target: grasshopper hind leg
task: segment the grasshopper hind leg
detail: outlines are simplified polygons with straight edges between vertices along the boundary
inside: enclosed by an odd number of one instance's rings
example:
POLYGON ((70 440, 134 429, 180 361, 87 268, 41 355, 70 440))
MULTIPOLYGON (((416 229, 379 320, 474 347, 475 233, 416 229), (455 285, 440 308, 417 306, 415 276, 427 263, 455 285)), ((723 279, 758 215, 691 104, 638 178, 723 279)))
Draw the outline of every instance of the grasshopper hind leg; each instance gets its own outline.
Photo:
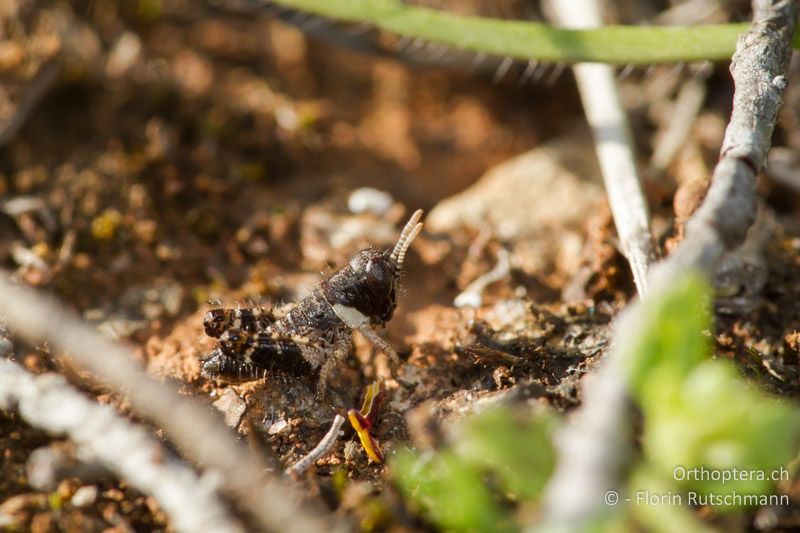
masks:
POLYGON ((253 365, 247 363, 225 354, 219 349, 212 352, 208 358, 204 360, 201 369, 201 375, 208 379, 221 380, 230 383, 241 383, 260 379, 264 377, 264 372, 253 365))

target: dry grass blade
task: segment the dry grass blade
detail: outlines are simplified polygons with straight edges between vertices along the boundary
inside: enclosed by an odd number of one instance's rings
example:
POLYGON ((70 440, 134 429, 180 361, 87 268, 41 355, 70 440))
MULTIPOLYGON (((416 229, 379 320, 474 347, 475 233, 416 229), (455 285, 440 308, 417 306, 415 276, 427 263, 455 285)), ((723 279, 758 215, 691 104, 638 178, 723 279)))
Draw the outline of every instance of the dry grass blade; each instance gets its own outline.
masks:
MULTIPOLYGON (((612 66, 599 64, 577 64, 573 68, 585 113, 595 140, 595 146, 618 235, 625 255, 630 265, 638 292, 642 296, 646 295, 648 269, 653 256, 647 201, 643 193, 635 159, 635 152, 629 127, 616 85, 616 75, 612 66)), ((599 26, 601 22, 599 8, 594 0, 570 0, 549 3, 556 18, 567 27, 583 28, 599 26)))

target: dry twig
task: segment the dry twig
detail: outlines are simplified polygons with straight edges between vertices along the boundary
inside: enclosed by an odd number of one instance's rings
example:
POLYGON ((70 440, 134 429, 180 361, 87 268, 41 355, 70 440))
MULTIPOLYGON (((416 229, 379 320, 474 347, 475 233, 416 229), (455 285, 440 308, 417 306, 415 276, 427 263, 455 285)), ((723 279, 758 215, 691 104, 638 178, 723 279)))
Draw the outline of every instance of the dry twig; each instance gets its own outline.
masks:
POLYGON ((206 476, 199 478, 191 469, 168 456, 165 449, 141 427, 136 426, 117 414, 111 407, 94 403, 70 386, 62 376, 51 374, 34 376, 9 360, 0 360, 0 408, 17 410, 27 422, 52 434, 65 434, 77 444, 85 449, 132 486, 154 497, 171 519, 176 530, 188 532, 243 532, 242 526, 232 519, 220 501, 215 490, 216 482, 206 476))
MULTIPOLYGON (((740 38, 730 68, 735 84, 734 106, 710 189, 703 203, 686 225, 686 237, 671 256, 653 269, 651 284, 654 294, 659 292, 688 269, 699 269, 710 276, 724 253, 742 242, 756 215, 756 174, 764 165, 782 96, 798 11, 798 5, 791 0, 753 0, 754 15, 751 29, 740 38)), ((640 304, 632 304, 619 318, 614 329, 615 344, 598 371, 585 385, 582 406, 560 433, 558 439, 559 459, 556 471, 546 491, 544 505, 545 523, 567 531, 582 531, 596 518, 610 510, 603 500, 604 492, 619 488, 623 467, 630 453, 628 397, 626 387, 626 339, 640 330, 640 304)))
MULTIPOLYGON (((576 64, 573 69, 586 116, 593 133, 596 150, 616 229, 619 236, 623 252, 630 264, 636 286, 640 295, 646 294, 648 269, 653 257, 652 241, 649 228, 649 218, 647 202, 641 187, 641 182, 636 165, 634 149, 630 130, 616 85, 616 76, 613 66, 601 64, 576 64)), ((556 16, 565 26, 576 28, 587 28, 601 25, 601 17, 597 0, 561 0, 548 3, 556 16)))
POLYGON ((731 71, 735 85, 732 116, 726 131, 721 151, 721 157, 713 173, 712 182, 704 202, 686 224, 686 236, 672 256, 654 271, 654 281, 665 283, 690 267, 698 267, 710 274, 724 252, 732 250, 743 241, 756 216, 756 174, 763 168, 786 83, 786 74, 791 53, 790 43, 793 37, 798 8, 795 2, 787 0, 780 1, 754 0, 754 21, 750 31, 740 37, 732 60, 731 71))
POLYGON ((483 274, 474 280, 460 293, 455 297, 453 305, 456 307, 479 307, 483 299, 483 292, 487 286, 504 278, 511 272, 510 254, 505 248, 499 248, 497 255, 497 263, 493 269, 483 274))
POLYGON ((706 83, 711 71, 710 65, 705 65, 700 72, 695 73, 692 77, 684 82, 675 99, 668 123, 664 130, 656 142, 650 162, 651 167, 658 173, 664 173, 680 150, 685 144, 697 117, 701 110, 706 97, 707 89, 706 83))
POLYGON ((313 450, 296 462, 296 463, 286 470, 286 473, 297 476, 303 473, 313 464, 328 453, 335 443, 339 436, 340 429, 346 419, 338 413, 335 417, 329 430, 313 450))
POLYGON ((124 391, 137 412, 155 421, 184 454, 197 464, 218 474, 222 486, 234 496, 239 504, 256 518, 263 529, 300 532, 329 530, 338 524, 332 517, 326 521, 320 513, 301 505, 298 495, 279 480, 269 477, 263 460, 252 450, 236 442, 231 434, 205 406, 182 396, 171 386, 151 380, 135 361, 131 350, 108 340, 52 299, 26 287, 15 284, 7 273, 0 271, 0 317, 4 318, 10 331, 34 343, 48 342, 55 353, 65 352, 71 360, 95 374, 103 383, 118 391, 124 391))

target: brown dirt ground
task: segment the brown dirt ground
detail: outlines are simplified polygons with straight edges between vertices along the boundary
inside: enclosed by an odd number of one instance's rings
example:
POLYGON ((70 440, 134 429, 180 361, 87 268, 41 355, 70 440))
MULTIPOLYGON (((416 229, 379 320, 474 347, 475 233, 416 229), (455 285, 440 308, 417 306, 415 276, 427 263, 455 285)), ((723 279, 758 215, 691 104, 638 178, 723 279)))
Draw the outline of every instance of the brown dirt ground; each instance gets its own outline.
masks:
MULTIPOLYGON (((148 4, 98 0, 23 14, 9 33, 23 52, 0 54, 0 74, 5 77, 8 101, 0 102, 0 112, 12 112, 36 71, 54 53, 52 20, 72 20, 83 57, 66 54, 64 72, 12 142, 0 149, 0 197, 39 199, 40 207, 17 214, 0 213, 0 261, 28 282, 51 292, 106 332, 134 345, 151 375, 179 383, 182 391, 212 405, 230 388, 200 377, 200 358, 214 347, 202 333, 202 317, 212 298, 234 304, 254 299, 266 306, 297 299, 326 272, 365 245, 389 245, 369 231, 383 223, 394 232, 413 208, 430 208, 475 182, 490 166, 571 131, 581 111, 569 76, 520 87, 513 79, 493 85, 487 77, 459 71, 417 70, 390 60, 379 60, 305 39, 297 30, 269 18, 223 15, 180 1, 164 13, 148 12, 148 4), (385 219, 349 215, 345 202, 350 192, 365 185, 389 192, 397 203, 385 219), (357 237, 337 248, 329 242, 331 227, 356 220, 357 237)), ((515 386, 528 386, 540 401, 566 410, 580 401, 579 380, 607 347, 609 321, 633 292, 629 274, 615 247, 607 207, 586 214, 581 272, 531 271, 515 268, 505 281, 491 285, 479 310, 455 310, 452 299, 470 281, 493 267, 501 242, 466 230, 424 235, 411 247, 399 310, 383 335, 399 351, 403 364, 393 379, 384 358, 361 339, 323 402, 314 401, 315 381, 277 376, 230 387, 247 405, 242 421, 233 422, 243 437, 273 450, 280 465, 290 464, 316 444, 337 411, 357 406, 364 387, 379 376, 388 379, 389 398, 375 434, 386 453, 417 435, 404 415, 430 408, 442 413, 515 386), (560 293, 571 280, 582 297, 577 303, 563 303, 560 293)), ((0 512, 14 516, 22 530, 117 531, 170 529, 156 503, 112 478, 100 479, 97 499, 84 508, 69 502, 82 483, 71 478, 46 491, 29 486, 25 464, 32 451, 56 440, 5 414, 0 416, 0 512)), ((784 396, 799 396, 800 239, 789 225, 768 248, 769 284, 752 307, 718 319, 718 353, 741 362, 744 371, 784 396)), ((385 467, 370 463, 350 433, 304 482, 324 501, 364 521, 366 511, 350 501, 358 491, 387 492, 385 467), (350 500, 336 495, 335 480, 343 472, 353 481, 350 500)), ((710 130, 693 131, 695 152, 684 154, 665 179, 651 179, 647 187, 662 235, 670 234, 672 174, 712 164, 730 90, 722 67, 712 76, 705 118, 710 130)), ((52 359, 46 348, 16 343, 15 357, 33 371, 63 370, 86 391, 125 410, 125 400, 87 382, 52 359)), ((646 139, 658 126, 645 103, 631 109, 640 139, 646 139)), ((787 192, 775 204, 780 220, 797 213, 797 193, 787 192)), ((778 142, 796 143, 789 116, 778 142)), ((382 520, 418 525, 400 511, 382 520)), ((656 85, 659 71, 634 84, 656 85)))

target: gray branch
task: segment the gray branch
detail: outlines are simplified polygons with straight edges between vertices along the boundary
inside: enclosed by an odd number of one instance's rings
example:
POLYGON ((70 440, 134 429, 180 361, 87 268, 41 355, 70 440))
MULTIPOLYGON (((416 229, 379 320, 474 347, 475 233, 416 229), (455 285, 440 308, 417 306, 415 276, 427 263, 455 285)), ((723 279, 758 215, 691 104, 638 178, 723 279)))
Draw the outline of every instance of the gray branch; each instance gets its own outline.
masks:
POLYGON ((744 241, 746 233, 756 217, 756 174, 763 168, 786 84, 786 77, 797 13, 797 4, 789 0, 777 1, 757 0, 753 2, 754 20, 750 30, 739 38, 731 66, 735 87, 732 115, 725 134, 720 159, 713 173, 711 186, 703 203, 686 224, 686 236, 671 258, 659 265, 654 274, 655 281, 665 283, 690 267, 697 267, 711 274, 722 255, 744 241))
POLYGON ((242 532, 243 527, 231 518, 216 494, 215 484, 208 476, 198 477, 192 469, 171 458, 161 444, 140 427, 136 426, 117 414, 111 407, 91 401, 68 384, 62 376, 51 374, 35 376, 8 360, 0 360, 0 408, 7 410, 15 408, 27 422, 52 434, 64 434, 132 486, 154 497, 169 516, 176 530, 187 532, 242 532))
POLYGON ((174 387, 149 378, 135 360, 131 350, 108 340, 52 298, 13 282, 7 273, 0 271, 0 320, 4 319, 9 330, 32 343, 48 342, 54 353, 65 353, 76 364, 89 370, 103 383, 118 391, 124 392, 137 412, 155 421, 186 457, 219 477, 220 484, 256 519, 263 529, 298 532, 329 530, 338 526, 339 522, 301 504, 300 497, 286 485, 268 474, 266 464, 255 451, 238 443, 230 432, 214 415, 211 409, 195 401, 180 395, 174 387))
MULTIPOLYGON (((796 2, 789 0, 774 1, 754 0, 754 22, 748 32, 739 38, 731 66, 735 87, 734 106, 710 189, 703 203, 687 224, 685 238, 670 257, 654 267, 651 277, 652 299, 668 287, 678 276, 690 269, 698 269, 710 277, 725 252, 732 250, 743 241, 756 216, 756 174, 764 165, 782 96, 798 11, 796 2)), ((623 467, 630 458, 630 414, 626 373, 627 343, 642 330, 640 304, 634 302, 618 319, 614 329, 615 343, 598 372, 585 383, 582 406, 558 435, 559 462, 546 492, 543 507, 544 523, 564 531, 582 531, 595 519, 612 510, 602 500, 606 491, 619 489, 622 483, 623 467)))
POLYGON ((298 476, 305 472, 309 468, 318 460, 328 454, 339 437, 340 431, 345 419, 342 415, 336 414, 329 430, 313 450, 299 460, 292 466, 286 469, 286 473, 291 475, 298 476))

